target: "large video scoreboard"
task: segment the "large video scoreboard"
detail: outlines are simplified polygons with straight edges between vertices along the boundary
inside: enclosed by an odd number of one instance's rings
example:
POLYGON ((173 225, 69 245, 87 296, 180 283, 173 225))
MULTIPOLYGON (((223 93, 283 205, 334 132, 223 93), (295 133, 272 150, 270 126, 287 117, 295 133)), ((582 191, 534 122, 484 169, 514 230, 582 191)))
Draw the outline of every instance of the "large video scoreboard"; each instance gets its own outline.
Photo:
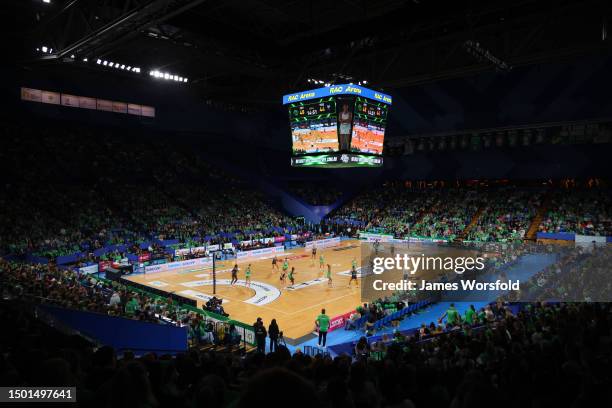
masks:
POLYGON ((283 96, 283 104, 288 107, 292 141, 292 165, 303 167, 380 167, 383 162, 382 156, 386 123, 392 99, 389 95, 356 85, 344 84, 311 90, 283 96))

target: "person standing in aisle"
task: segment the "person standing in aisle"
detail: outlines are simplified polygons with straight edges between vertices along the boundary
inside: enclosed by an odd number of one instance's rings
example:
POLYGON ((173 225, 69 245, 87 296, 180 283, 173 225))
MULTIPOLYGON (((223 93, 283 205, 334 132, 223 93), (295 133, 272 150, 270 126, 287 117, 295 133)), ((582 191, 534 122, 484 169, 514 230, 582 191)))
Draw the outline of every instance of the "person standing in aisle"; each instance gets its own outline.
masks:
POLYGON ((276 319, 272 319, 271 323, 268 328, 268 336, 270 340, 270 352, 275 352, 278 348, 278 342, 280 330, 279 329, 276 319))
POLYGON ((258 317, 256 321, 253 326, 255 338, 257 346, 257 353, 265 353, 265 345, 267 334, 267 332, 261 317, 258 317))

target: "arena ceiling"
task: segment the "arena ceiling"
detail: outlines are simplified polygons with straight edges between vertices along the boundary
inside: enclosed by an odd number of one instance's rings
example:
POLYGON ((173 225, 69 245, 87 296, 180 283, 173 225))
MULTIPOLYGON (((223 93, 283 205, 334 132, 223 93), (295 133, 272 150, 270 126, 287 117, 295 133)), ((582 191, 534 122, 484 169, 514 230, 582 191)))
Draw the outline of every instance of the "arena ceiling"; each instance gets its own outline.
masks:
MULTIPOLYGON (((507 68, 562 59, 590 53, 608 53, 611 46, 606 29, 611 16, 612 2, 604 0, 481 0, 459 1, 415 0, 304 0, 300 1, 244 0, 48 0, 3 0, 0 5, 8 30, 6 51, 16 56, 15 61, 28 68, 60 68, 66 64, 81 64, 84 69, 104 69, 91 62, 99 57, 143 68, 142 80, 148 80, 148 70, 154 68, 189 78, 189 86, 195 88, 206 97, 244 103, 278 103, 280 95, 309 87, 308 78, 332 82, 368 81, 375 88, 385 90, 500 68, 500 63, 507 64, 507 68), (466 45, 468 41, 477 43, 482 54, 478 58, 466 45), (39 52, 43 45, 54 51, 46 53, 39 52)), ((114 75, 131 75, 117 70, 114 75)))

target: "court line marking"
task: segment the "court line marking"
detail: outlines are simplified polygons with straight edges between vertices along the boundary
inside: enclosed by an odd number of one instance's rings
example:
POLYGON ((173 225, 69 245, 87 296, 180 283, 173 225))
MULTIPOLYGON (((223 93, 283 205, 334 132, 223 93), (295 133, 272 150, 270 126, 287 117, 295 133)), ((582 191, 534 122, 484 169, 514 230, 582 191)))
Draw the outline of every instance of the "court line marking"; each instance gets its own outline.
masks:
MULTIPOLYGON (((233 284, 239 286, 246 287, 254 291, 255 295, 243 301, 244 303, 256 305, 257 306, 272 303, 281 296, 281 292, 277 287, 267 283, 258 281, 251 281, 248 285, 245 280, 238 280, 233 284)), ((213 286, 213 280, 211 279, 204 280, 183 282, 179 285, 189 288, 193 288, 203 286, 213 286)), ((216 279, 216 286, 231 286, 231 279, 216 279)))
MULTIPOLYGON (((347 297, 355 295, 354 291, 349 292, 344 295, 308 306, 299 310, 294 311, 290 313, 270 306, 259 305, 258 308, 273 312, 282 315, 291 316, 322 305, 326 303, 334 302, 347 297)), ((237 262, 234 260, 221 261, 218 266, 221 267, 230 267, 237 263, 240 265, 243 264, 249 263, 249 261, 261 262, 266 258, 262 258, 248 259, 243 262, 237 262)), ((244 300, 238 299, 232 296, 227 296, 223 295, 222 298, 236 302, 235 304, 244 303, 244 300)), ((278 273, 275 269, 264 274, 266 279, 271 277, 278 273)), ((173 271, 163 274, 175 277, 176 276, 184 276, 188 274, 178 274, 173 271)), ((179 283, 172 282, 168 285, 177 289, 182 289, 179 283)), ((285 288, 278 286, 277 289, 281 290, 281 294, 284 292, 290 292, 285 288)), ((278 258, 282 260, 284 256, 292 254, 291 252, 288 252, 278 258)), ((144 283, 148 283, 146 280, 146 274, 142 275, 145 281, 144 283)), ((351 245, 351 243, 344 243, 340 246, 351 245)), ((165 290, 168 288, 163 289, 171 294, 172 290, 165 290)), ((133 282, 138 282, 140 279, 134 279, 133 282)), ((211 267, 203 269, 210 271, 211 267)), ((223 271, 229 271, 232 269, 224 269, 223 271)), ((335 274, 339 275, 343 272, 337 272, 335 274)), ((277 304, 276 302, 272 302, 271 305, 277 304)), ((321 248, 326 250, 331 248, 321 248)), ((158 274, 156 277, 163 276, 158 274)), ((348 272, 351 270, 343 271, 344 272, 348 272)), ((216 271, 220 273, 222 271, 216 271)), ((340 289, 343 287, 337 287, 340 289)))
POLYGON ((330 303, 332 303, 336 301, 344 298, 348 296, 352 296, 355 294, 353 293, 347 293, 347 294, 331 299, 326 300, 322 302, 312 305, 309 306, 291 313, 289 314, 291 315, 304 312, 313 308, 330 303))
MULTIPOLYGON (((276 309, 272 307, 265 305, 255 305, 246 303, 248 305, 253 306, 259 308, 256 310, 262 309, 282 314, 289 316, 292 314, 282 310, 276 309)), ((224 300, 230 300, 236 304, 245 303, 243 299, 237 299, 236 297, 223 295, 217 293, 216 296, 224 300)), ((175 283, 171 284, 172 288, 176 287, 176 290, 167 290, 168 293, 178 293, 178 291, 184 289, 184 287, 180 287, 180 283, 175 283)), ((282 295, 282 289, 278 288, 281 292, 282 295)), ((246 289, 251 289, 249 288, 243 287, 246 289)), ((254 291, 253 289, 250 290, 254 291)))
MULTIPOLYGON (((203 292, 201 292, 190 289, 181 291, 178 292, 174 292, 183 295, 192 297, 202 301, 207 301, 209 300, 214 296, 203 292)), ((223 302, 223 304, 227 304, 230 303, 230 300, 226 298, 222 298, 223 302)))
POLYGON ((169 286, 169 283, 163 281, 157 280, 147 281, 148 284, 158 288, 169 286))

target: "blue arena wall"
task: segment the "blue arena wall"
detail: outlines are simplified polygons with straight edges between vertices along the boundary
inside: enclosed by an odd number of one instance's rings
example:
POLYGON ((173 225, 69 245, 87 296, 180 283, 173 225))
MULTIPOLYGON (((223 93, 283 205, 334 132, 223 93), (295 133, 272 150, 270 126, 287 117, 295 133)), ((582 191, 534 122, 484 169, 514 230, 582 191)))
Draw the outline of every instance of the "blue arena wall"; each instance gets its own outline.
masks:
POLYGON ((187 327, 178 327, 138 321, 125 318, 108 316, 103 314, 67 309, 46 305, 39 306, 43 313, 85 336, 105 345, 110 346, 119 351, 128 350, 138 353, 154 352, 159 353, 175 353, 187 350, 187 327))
POLYGON ((595 243, 599 244, 612 242, 612 236, 603 236, 583 235, 570 232, 560 232, 554 233, 538 232, 536 236, 538 240, 539 239, 546 239, 564 241, 570 241, 584 244, 585 243, 595 243))

